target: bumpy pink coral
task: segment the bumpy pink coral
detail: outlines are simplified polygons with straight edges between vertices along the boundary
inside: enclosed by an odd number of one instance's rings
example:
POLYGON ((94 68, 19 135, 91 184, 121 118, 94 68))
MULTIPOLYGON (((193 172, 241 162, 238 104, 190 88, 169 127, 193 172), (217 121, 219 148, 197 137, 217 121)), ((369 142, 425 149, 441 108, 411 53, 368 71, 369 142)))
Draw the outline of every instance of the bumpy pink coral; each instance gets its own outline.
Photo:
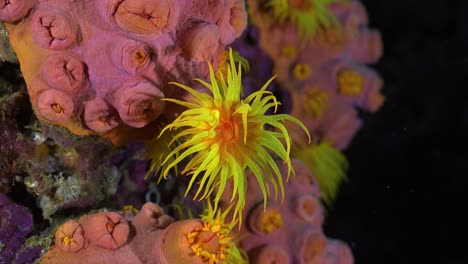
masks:
MULTIPOLYGON (((377 111, 384 102, 384 97, 380 93, 383 83, 377 73, 362 64, 375 63, 382 55, 382 44, 381 37, 378 31, 367 28, 368 19, 365 9, 358 0, 338 1, 325 7, 336 17, 337 24, 319 31, 315 37, 305 43, 300 38, 296 26, 288 21, 280 25, 274 20, 268 18, 272 15, 271 10, 262 6, 261 2, 250 0, 249 4, 252 20, 259 29, 260 33, 260 45, 272 58, 275 64, 274 73, 278 74, 277 80, 281 89, 287 90, 291 97, 291 114, 306 124, 313 138, 318 142, 328 140, 339 150, 345 149, 362 124, 357 114, 356 107, 373 112, 377 111)), ((295 131, 295 127, 289 127, 292 131, 293 137, 296 142, 296 146, 303 145, 305 135, 301 132, 295 131)))
POLYGON ((243 0, 215 1, 185 0, 181 1, 169 0, 154 1, 142 0, 104 0, 100 1, 72 0, 12 0, 0 2, 0 20, 5 22, 10 35, 10 41, 18 56, 34 110, 41 120, 60 125, 79 135, 96 134, 108 137, 117 144, 137 135, 154 136, 154 131, 145 128, 161 116, 171 119, 178 114, 179 109, 160 100, 168 96, 183 99, 185 95, 167 84, 172 81, 190 84, 194 77, 205 78, 208 73, 205 60, 216 64, 225 47, 241 34, 246 25, 247 17, 243 0))
POLYGON ((120 263, 124 264, 153 263, 169 264, 176 263, 191 263, 202 264, 203 260, 193 254, 186 236, 197 228, 203 226, 199 220, 189 220, 176 222, 170 217, 156 204, 146 203, 135 217, 127 215, 127 220, 121 212, 102 212, 82 216, 79 220, 70 220, 59 227, 55 235, 55 247, 44 255, 41 263, 120 263))
POLYGON ((57 230, 55 236, 55 243, 62 251, 67 252, 73 253, 77 252, 83 248, 85 244, 84 232, 82 226, 75 220, 71 220, 66 222, 61 226, 57 230))
POLYGON ((36 1, 37 0, 0 0, 0 20, 11 23, 15 22, 21 19, 27 15, 33 7, 36 1))
MULTIPOLYGON (((240 246, 248 253, 251 263, 321 263, 333 264, 352 263, 353 259, 348 247, 340 241, 338 247, 335 241, 327 238, 324 234, 321 227, 324 219, 323 210, 319 202, 320 194, 314 177, 308 168, 296 159, 292 161, 297 175, 285 184, 286 197, 282 205, 279 201, 269 201, 265 211, 263 207, 261 193, 248 191, 244 211, 247 215, 247 222, 241 226, 239 233, 243 239, 240 242, 240 246)), ((253 177, 249 177, 248 189, 258 188, 253 177)), ((226 194, 225 205, 229 204, 229 194, 226 194)), ((280 170, 286 170, 284 163, 280 170)))

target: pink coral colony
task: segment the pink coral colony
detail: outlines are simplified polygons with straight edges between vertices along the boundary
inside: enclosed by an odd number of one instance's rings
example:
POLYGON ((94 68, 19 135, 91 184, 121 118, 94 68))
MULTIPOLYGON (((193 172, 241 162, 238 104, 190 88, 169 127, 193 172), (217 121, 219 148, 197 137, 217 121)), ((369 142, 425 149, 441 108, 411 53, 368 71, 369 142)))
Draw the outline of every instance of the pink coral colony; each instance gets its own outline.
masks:
MULTIPOLYGON (((80 136, 95 134, 106 138, 116 145, 155 138, 163 127, 186 110, 165 98, 190 101, 190 94, 168 83, 175 82, 206 92, 193 78, 208 79, 207 61, 216 68, 227 64, 226 48, 241 36, 247 26, 246 2, 239 0, 0 0, 0 20, 4 22, 19 60, 33 110, 42 122, 61 126, 80 136)), ((277 74, 276 85, 290 96, 289 113, 304 123, 312 136, 313 147, 325 142, 338 152, 346 148, 361 125, 356 108, 375 113, 385 100, 380 93, 383 83, 378 74, 364 64, 375 63, 383 53, 379 31, 367 28, 368 18, 365 10, 359 0, 325 1, 326 10, 333 19, 329 26, 322 25, 309 40, 300 34, 293 15, 288 19, 276 19, 274 1, 248 0, 251 25, 259 30, 259 45, 273 61, 273 74, 277 74)), ((158 204, 146 203, 141 209, 122 212, 100 211, 66 221, 55 230, 54 246, 42 257, 42 263, 201 263, 225 263, 229 239, 220 233, 218 224, 208 225, 197 219, 174 221, 158 204)), ((315 167, 293 158, 296 176, 285 183, 285 201, 270 199, 265 208, 262 194, 254 176, 249 175, 244 209, 245 221, 232 233, 236 243, 244 252, 242 260, 260 264, 315 263, 353 263, 352 251, 344 242, 327 238, 322 230, 324 215, 315 167)), ((301 152, 307 141, 306 133, 294 125, 285 124, 293 140, 292 153, 301 152)), ((285 1, 284 5, 294 8, 315 2, 314 1, 285 1)), ((231 203, 228 192, 220 200, 225 210, 231 203)), ((286 165, 281 164, 282 175, 288 175, 286 165)))

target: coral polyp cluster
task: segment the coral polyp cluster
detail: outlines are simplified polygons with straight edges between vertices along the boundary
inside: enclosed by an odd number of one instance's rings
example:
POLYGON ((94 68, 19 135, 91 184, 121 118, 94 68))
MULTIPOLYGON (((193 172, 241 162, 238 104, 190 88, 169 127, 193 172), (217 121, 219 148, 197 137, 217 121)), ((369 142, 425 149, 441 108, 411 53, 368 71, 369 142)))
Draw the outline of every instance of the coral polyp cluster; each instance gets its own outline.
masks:
POLYGON ((151 139, 157 118, 172 117, 178 112, 160 100, 165 97, 182 99, 185 95, 179 91, 174 92, 167 82, 174 81, 189 83, 193 77, 206 78, 208 73, 205 60, 217 63, 225 48, 243 32, 247 18, 244 1, 209 1, 204 4, 195 0, 182 1, 166 0, 157 1, 113 0, 92 1, 58 0, 27 0, 23 1, 3 1, 0 5, 0 20, 4 21, 9 32, 11 44, 16 51, 27 86, 32 106, 38 118, 45 122, 65 127, 74 134, 83 135, 96 134, 108 138, 115 144, 119 145, 137 139, 151 139))
POLYGON ((22 74, 15 69, 21 83, 14 89, 0 76, 0 191, 11 192, 12 199, 28 205, 39 218, 33 221, 30 213, 0 194, 0 261, 28 263, 42 255, 41 263, 151 263, 170 264, 317 263, 322 264, 351 263, 353 258, 347 245, 327 238, 322 230, 324 214, 320 199, 330 206, 338 193, 339 183, 346 179, 347 160, 342 153, 361 124, 356 107, 375 112, 385 99, 378 93, 383 83, 377 74, 361 64, 375 62, 381 54, 380 34, 367 29, 367 14, 358 0, 248 0, 252 24, 248 25, 245 0, 0 0, 0 37, 0 47, 12 47, 17 54, 17 61, 10 48, 0 51, 0 61, 19 62, 22 74))
MULTIPOLYGON (((192 99, 188 102, 172 99, 164 100, 179 104, 188 108, 173 123, 166 126, 162 132, 173 129, 181 129, 173 140, 184 139, 167 157, 164 163, 178 155, 166 168, 162 175, 167 176, 170 169, 189 156, 193 155, 180 173, 192 176, 187 189, 187 193, 200 175, 201 177, 195 199, 201 194, 200 199, 206 199, 216 190, 214 201, 216 209, 219 200, 224 191, 229 180, 233 181, 231 201, 237 198, 234 214, 234 219, 244 206, 247 187, 247 177, 246 170, 251 171, 256 178, 262 192, 266 206, 267 197, 272 192, 266 183, 271 182, 277 196, 279 192, 284 196, 283 178, 269 150, 288 164, 287 178, 293 170, 291 166, 289 157, 291 145, 291 139, 282 121, 290 121, 298 125, 308 134, 307 130, 302 123, 293 117, 286 114, 266 115, 271 108, 276 109, 279 103, 271 92, 265 91, 272 78, 258 90, 245 98, 241 100, 242 82, 242 71, 240 63, 237 70, 231 51, 230 58, 230 66, 227 71, 227 81, 221 76, 217 79, 210 64, 210 84, 202 80, 197 80, 206 87, 212 95, 199 92, 183 84, 173 83, 193 95, 192 99), (265 126, 270 126, 278 130, 270 130, 265 126), (281 141, 285 141, 285 147, 281 141)), ((238 215, 241 220, 243 215, 238 215)))
POLYGON ((215 211, 210 202, 208 202, 204 213, 200 217, 203 222, 203 226, 197 228, 187 235, 187 239, 191 245, 190 247, 196 256, 200 257, 205 263, 213 264, 224 263, 247 263, 247 260, 244 254, 236 245, 234 239, 232 230, 236 223, 237 222, 226 223, 226 217, 230 210, 230 207, 223 212, 220 210, 215 211))
POLYGON ((272 10, 274 21, 279 24, 290 23, 294 24, 297 28, 299 36, 304 40, 309 41, 313 39, 318 33, 322 33, 332 27, 337 27, 338 25, 336 18, 328 9, 327 5, 337 2, 340 2, 344 0, 262 0, 260 5, 267 10, 272 10))

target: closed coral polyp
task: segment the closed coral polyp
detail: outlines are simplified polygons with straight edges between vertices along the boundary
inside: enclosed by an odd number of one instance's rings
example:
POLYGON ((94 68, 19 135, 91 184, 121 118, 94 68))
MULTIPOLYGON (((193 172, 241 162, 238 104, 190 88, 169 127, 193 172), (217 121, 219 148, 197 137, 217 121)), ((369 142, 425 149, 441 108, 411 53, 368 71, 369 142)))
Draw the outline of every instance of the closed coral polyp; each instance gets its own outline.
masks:
POLYGON ((117 23, 121 28, 129 32, 140 34, 148 34, 161 32, 167 27, 171 19, 173 19, 174 13, 173 6, 169 0, 153 1, 145 0, 124 0, 119 2, 116 6, 114 15, 117 23))
POLYGON ((66 222, 61 226, 59 228, 56 232, 55 237, 55 242, 60 248, 63 251, 72 253, 77 252, 83 248, 85 243, 83 227, 75 220, 71 220, 66 222))
POLYGON ((141 79, 129 81, 123 84, 113 95, 114 102, 113 103, 120 115, 123 122, 130 126, 140 128, 146 125, 157 118, 164 108, 164 101, 160 100, 165 97, 161 90, 152 83, 141 79))
POLYGON ((34 15, 33 22, 34 36, 36 40, 39 44, 45 48, 48 48, 56 50, 62 50, 67 48, 75 42, 77 38, 77 30, 76 26, 79 23, 74 23, 70 21, 69 16, 58 11, 46 10, 39 10, 34 15))
POLYGON ((116 213, 110 212, 104 212, 91 215, 86 218, 83 223, 87 232, 87 237, 90 241, 103 248, 110 249, 116 249, 124 245, 127 241, 129 236, 130 230, 128 222, 120 215, 116 213))
POLYGON ((85 71, 83 63, 77 59, 72 56, 68 55, 61 55, 57 55, 49 57, 43 67, 42 71, 49 86, 53 88, 66 91, 74 94, 78 93, 85 80, 85 71))
POLYGON ((33 7, 35 3, 35 0, 0 0, 0 20, 11 23, 15 22, 26 16, 33 7))
POLYGON ((71 97, 67 94, 61 91, 50 89, 41 93, 37 98, 37 109, 41 117, 50 122, 57 123, 62 123, 69 121, 73 117, 74 111, 74 103, 71 97))
POLYGON ((337 81, 339 90, 341 94, 348 96, 359 96, 361 93, 364 87, 364 79, 362 75, 358 72, 354 70, 350 69, 343 69, 338 72, 337 77, 337 81))

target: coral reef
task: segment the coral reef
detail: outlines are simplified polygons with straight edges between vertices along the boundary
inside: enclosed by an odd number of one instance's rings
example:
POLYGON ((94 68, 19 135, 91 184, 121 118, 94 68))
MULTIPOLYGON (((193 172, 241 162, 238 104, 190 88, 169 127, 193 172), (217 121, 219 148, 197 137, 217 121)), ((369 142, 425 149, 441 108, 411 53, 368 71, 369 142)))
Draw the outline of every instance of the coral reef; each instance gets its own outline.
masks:
POLYGON ((170 169, 179 163, 185 158, 194 155, 180 174, 188 174, 192 178, 187 188, 187 194, 198 176, 203 175, 194 198, 201 194, 200 199, 207 199, 217 188, 214 200, 215 209, 228 181, 233 181, 233 187, 232 200, 237 199, 234 215, 242 221, 242 215, 238 213, 242 210, 245 201, 247 176, 245 172, 247 169, 253 172, 258 182, 266 204, 267 196, 271 194, 270 188, 265 187, 268 182, 272 182, 275 193, 284 195, 283 180, 275 163, 272 156, 278 156, 288 165, 287 178, 293 171, 289 159, 291 140, 283 122, 288 120, 302 129, 309 135, 303 124, 293 117, 285 114, 269 115, 264 114, 271 109, 276 109, 279 104, 274 95, 266 90, 273 77, 257 91, 241 100, 242 78, 242 72, 240 63, 236 66, 231 49, 230 54, 230 64, 227 71, 227 80, 222 76, 217 79, 210 63, 210 83, 200 80, 202 84, 208 88, 211 95, 200 93, 189 87, 179 83, 175 84, 193 95, 194 99, 188 102, 172 99, 166 100, 177 103, 188 108, 172 123, 165 127, 162 132, 173 129, 181 130, 172 141, 179 139, 185 140, 167 155, 165 162, 170 159, 174 159, 162 173, 161 177, 166 177, 170 169), (270 131, 267 127, 272 127, 279 132, 270 131), (279 140, 285 140, 284 144, 279 140))
POLYGON ((35 259, 39 257, 42 249, 38 247, 25 247, 24 244, 28 235, 30 234, 33 229, 33 220, 31 215, 27 208, 16 204, 9 200, 4 194, 0 193, 0 263, 4 264, 9 263, 30 263, 35 259))
MULTIPOLYGON (((320 263, 335 264, 353 263, 353 258, 349 247, 343 242, 328 238, 323 234, 322 226, 324 219, 324 212, 319 201, 320 194, 316 180, 310 170, 301 162, 297 160, 291 160, 296 172, 296 176, 285 183, 286 196, 283 203, 277 200, 270 200, 265 210, 263 207, 262 196, 260 192, 254 191, 258 186, 253 177, 249 177, 248 189, 244 211, 246 221, 238 232, 242 239, 238 245, 247 252, 251 263, 320 263)), ((222 201, 225 205, 229 204, 229 194, 224 196, 222 201)), ((283 173, 287 170, 287 166, 281 164, 280 169, 283 173)))
POLYGON ((201 243, 206 252, 217 252, 221 246, 221 241, 206 242, 212 231, 200 231, 206 224, 200 220, 194 219, 175 222, 156 204, 146 203, 136 215, 119 212, 102 212, 85 215, 76 220, 69 220, 60 226, 55 233, 55 246, 43 256, 42 263, 137 263, 159 263, 163 264, 184 263, 208 263, 203 256, 193 252, 192 242, 198 241, 198 236, 206 238, 201 243))
MULTIPOLYGON (((291 95, 292 104, 291 114, 303 121, 316 140, 328 139, 340 150, 346 148, 355 132, 359 129, 360 124, 355 107, 374 112, 382 105, 384 97, 379 93, 383 83, 377 73, 362 64, 376 62, 382 54, 382 45, 379 33, 366 27, 368 21, 365 9, 359 1, 350 0, 329 4, 328 8, 337 21, 338 24, 323 31, 305 46, 300 45, 301 41, 294 23, 286 21, 280 26, 273 20, 266 18, 272 11, 256 1, 249 1, 249 8, 253 22, 259 29, 260 34, 259 43, 274 61, 274 73, 279 74, 277 79, 280 88, 288 91, 291 95)), ((303 133, 298 133, 295 138, 299 143, 303 142, 303 133)))
MULTIPOLYGON (((362 65, 376 62, 382 54, 382 43, 379 32, 367 27, 368 21, 367 14, 362 4, 356 0, 330 1, 257 1, 249 0, 249 10, 253 23, 259 30, 259 45, 272 59, 274 63, 273 73, 277 74, 278 88, 287 93, 290 101, 289 113, 303 122, 311 133, 314 144, 307 146, 305 134, 292 125, 287 127, 293 138, 293 155, 307 164, 315 173, 321 186, 329 186, 324 191, 324 202, 331 203, 340 183, 346 179, 346 162, 341 162, 342 158, 336 155, 327 158, 329 168, 318 171, 317 158, 303 153, 311 153, 325 142, 338 151, 344 150, 361 126, 357 108, 365 111, 376 112, 384 102, 384 96, 380 93, 383 83, 378 74, 369 67, 362 65), (280 19, 270 19, 278 15, 278 8, 289 8, 292 13, 301 4, 314 8, 317 21, 321 20, 323 25, 304 41, 304 29, 299 22, 299 18, 287 17, 280 19)), ((310 16, 315 15, 311 11, 310 16)))
POLYGON ((148 125, 160 116, 171 119, 178 113, 177 106, 165 103, 162 99, 167 97, 183 99, 185 95, 167 84, 170 80, 190 84, 193 77, 205 78, 208 73, 205 60, 211 61, 216 65, 225 47, 243 32, 247 22, 247 16, 243 1, 203 1, 189 0, 176 2, 171 0, 157 1, 110 0, 100 1, 45 0, 31 1, 13 1, 0 7, 0 19, 6 23, 11 44, 17 53, 33 107, 40 120, 63 126, 78 135, 98 134, 108 137, 116 144, 120 144, 131 138, 148 138, 155 134, 153 125, 148 125))
POLYGON ((16 178, 24 172, 27 159, 34 154, 34 150, 35 146, 33 142, 22 136, 21 128, 26 122, 21 119, 27 116, 28 107, 27 107, 28 98, 26 92, 16 92, 0 98, 0 125, 1 129, 0 134, 0 192, 8 193, 16 178))
POLYGON ((60 128, 41 125, 34 130, 34 136, 38 138, 35 148, 35 155, 26 161, 27 165, 25 171, 27 175, 23 180, 28 191, 38 197, 38 206, 42 209, 44 218, 49 219, 58 209, 95 206, 100 202, 107 199, 117 191, 117 187, 121 177, 121 173, 116 166, 111 163, 111 159, 115 151, 109 143, 94 137, 79 138, 60 128))
POLYGON ((241 0, 92 0, 9 0, 0 3, 0 43, 0 67, 13 65, 12 76, 23 77, 26 84, 8 81, 8 73, 0 73, 0 190, 31 209, 37 223, 33 230, 32 218, 25 208, 15 205, 0 193, 0 263, 29 263, 41 256, 42 263, 258 263, 353 263, 353 257, 346 243, 326 237, 322 229, 325 216, 323 205, 332 205, 349 165, 343 152, 361 126, 360 111, 376 112, 385 101, 380 91, 383 84, 378 74, 366 65, 378 60, 382 52, 380 33, 368 28, 367 12, 358 0, 248 0, 251 23, 248 27, 245 1, 241 0), (232 43, 238 52, 225 48, 232 43))

